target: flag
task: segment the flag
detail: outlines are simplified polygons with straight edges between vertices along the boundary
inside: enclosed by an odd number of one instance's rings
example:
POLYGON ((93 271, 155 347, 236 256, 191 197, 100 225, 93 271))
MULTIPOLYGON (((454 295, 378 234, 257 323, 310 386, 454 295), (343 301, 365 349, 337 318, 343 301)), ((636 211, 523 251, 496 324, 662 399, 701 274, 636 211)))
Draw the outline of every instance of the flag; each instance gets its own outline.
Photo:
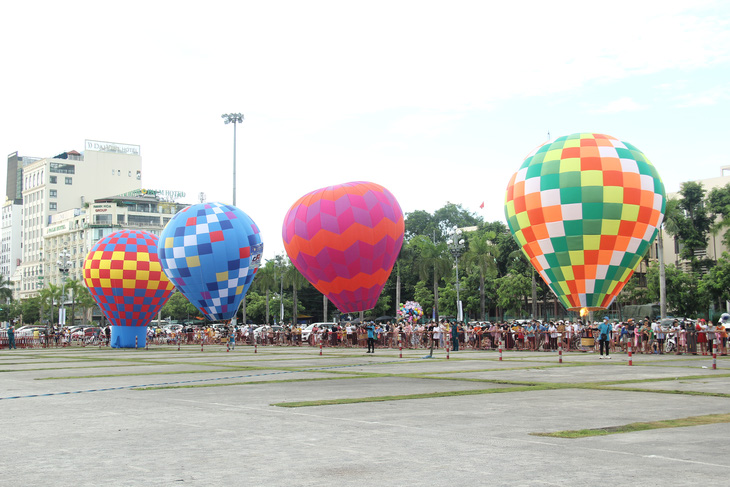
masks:
POLYGON ((484 200, 480 205, 480 209, 483 209, 484 207, 484 200))

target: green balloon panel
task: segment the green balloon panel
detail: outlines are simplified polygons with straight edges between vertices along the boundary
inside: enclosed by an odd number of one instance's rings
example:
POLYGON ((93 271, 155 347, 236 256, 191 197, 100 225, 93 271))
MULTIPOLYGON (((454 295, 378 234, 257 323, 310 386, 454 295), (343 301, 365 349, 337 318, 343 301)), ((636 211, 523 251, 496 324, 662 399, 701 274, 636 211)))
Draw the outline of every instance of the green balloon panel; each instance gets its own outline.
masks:
POLYGON ((654 239, 663 220, 666 203, 665 189, 658 172, 642 152, 632 145, 607 135, 580 133, 562 137, 541 146, 528 156, 509 182, 505 203, 505 212, 509 228, 528 259, 568 310, 586 309, 607 309, 630 278, 654 239))

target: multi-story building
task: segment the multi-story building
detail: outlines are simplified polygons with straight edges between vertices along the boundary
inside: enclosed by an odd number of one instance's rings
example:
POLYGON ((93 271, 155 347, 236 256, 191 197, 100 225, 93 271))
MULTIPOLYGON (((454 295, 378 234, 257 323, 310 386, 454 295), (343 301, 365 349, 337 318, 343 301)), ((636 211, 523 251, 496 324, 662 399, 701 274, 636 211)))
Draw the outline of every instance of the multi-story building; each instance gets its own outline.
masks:
POLYGON ((120 194, 141 188, 141 160, 139 146, 92 141, 87 140, 83 154, 76 151, 65 152, 53 157, 36 160, 24 166, 20 177, 22 186, 22 207, 21 240, 22 250, 18 288, 18 297, 22 299, 36 294, 45 285, 47 256, 44 252, 44 236, 46 228, 51 222, 51 217, 59 212, 76 208, 83 208, 86 202, 112 194, 120 194))

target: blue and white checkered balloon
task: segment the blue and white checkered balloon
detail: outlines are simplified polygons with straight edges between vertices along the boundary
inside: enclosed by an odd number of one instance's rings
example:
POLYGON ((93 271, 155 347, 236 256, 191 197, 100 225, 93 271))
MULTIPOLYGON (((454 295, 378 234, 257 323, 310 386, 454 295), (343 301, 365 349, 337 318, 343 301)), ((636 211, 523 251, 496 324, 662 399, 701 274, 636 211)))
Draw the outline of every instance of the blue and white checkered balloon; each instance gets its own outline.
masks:
POLYGON ((182 210, 170 220, 161 234, 158 247, 158 255, 163 271, 178 290, 210 320, 226 320, 234 317, 242 300, 250 286, 261 262, 263 246, 258 227, 246 213, 233 206, 213 202, 194 205, 182 210))

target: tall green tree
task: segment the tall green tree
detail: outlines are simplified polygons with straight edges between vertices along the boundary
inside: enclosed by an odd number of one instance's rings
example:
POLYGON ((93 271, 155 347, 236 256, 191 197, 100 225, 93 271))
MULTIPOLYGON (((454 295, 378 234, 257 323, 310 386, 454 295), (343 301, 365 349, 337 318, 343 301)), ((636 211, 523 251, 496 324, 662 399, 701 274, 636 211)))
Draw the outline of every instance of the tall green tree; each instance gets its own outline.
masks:
POLYGON ((446 244, 443 242, 436 244, 429 238, 419 234, 408 243, 416 256, 416 260, 419 277, 422 280, 426 280, 432 277, 433 281, 434 313, 437 321, 439 319, 438 302, 439 304, 439 290, 438 286, 440 279, 446 275, 451 269, 451 260, 449 256, 446 244))
POLYGON ((265 292, 265 323, 270 324, 270 291, 275 288, 277 283, 276 278, 276 264, 274 260, 270 260, 258 269, 253 285, 256 290, 265 292))
POLYGON ((523 306, 526 301, 528 294, 531 294, 532 284, 531 279, 523 275, 517 274, 509 274, 499 279, 498 296, 498 303, 501 308, 507 311, 520 315, 524 314, 523 306))
POLYGON ((76 308, 76 304, 78 299, 78 295, 80 291, 84 286, 80 281, 73 279, 68 279, 65 284, 65 291, 66 295, 70 297, 71 301, 71 312, 69 317, 67 317, 67 322, 68 326, 74 326, 75 314, 76 308))
POLYGON ((497 263, 496 259, 499 255, 499 249, 494 242, 496 235, 492 230, 484 233, 477 233, 472 235, 469 240, 469 250, 466 254, 464 259, 467 264, 467 268, 468 272, 479 274, 480 306, 480 319, 485 321, 485 302, 486 290, 485 281, 487 277, 496 277, 497 273, 497 263))
POLYGON ((717 231, 725 229, 722 241, 726 247, 730 248, 730 184, 720 188, 713 188, 707 195, 706 201, 708 210, 715 219, 712 226, 712 230, 717 231))
POLYGON ((297 292, 307 283, 306 277, 305 279, 297 268, 290 262, 285 271, 284 272, 284 285, 292 288, 292 325, 296 324, 299 316, 297 292))
POLYGON ((695 271, 699 270, 707 265, 706 259, 697 256, 707 248, 709 231, 713 221, 704 202, 705 191, 701 183, 693 182, 684 182, 681 187, 680 193, 681 197, 677 204, 677 212, 672 215, 672 225, 676 227, 676 236, 680 242, 680 258, 690 261, 695 271))

